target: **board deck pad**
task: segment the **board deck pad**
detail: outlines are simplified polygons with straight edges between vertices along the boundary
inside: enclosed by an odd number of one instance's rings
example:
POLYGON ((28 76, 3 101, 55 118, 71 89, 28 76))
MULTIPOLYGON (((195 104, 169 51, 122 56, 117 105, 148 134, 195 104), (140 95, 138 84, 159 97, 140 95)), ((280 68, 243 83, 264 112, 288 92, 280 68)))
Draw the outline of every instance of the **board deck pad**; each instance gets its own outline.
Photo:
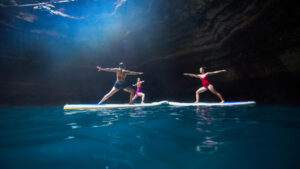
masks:
POLYGON ((174 102, 168 102, 169 105, 176 106, 229 106, 246 105, 252 105, 257 103, 254 101, 237 101, 235 102, 228 102, 222 103, 210 102, 212 103, 206 102, 190 103, 174 102))
POLYGON ((156 106, 169 103, 167 102, 169 101, 159 101, 161 102, 156 102, 140 104, 136 104, 132 105, 128 104, 66 104, 64 107, 64 109, 95 109, 112 108, 121 108, 138 107, 147 107, 156 106))
POLYGON ((207 102, 191 103, 174 102, 164 101, 159 101, 161 102, 156 102, 140 104, 136 104, 132 105, 128 104, 100 104, 102 105, 96 104, 66 104, 63 109, 100 109, 117 108, 121 108, 140 107, 145 107, 158 106, 164 104, 170 105, 173 106, 229 106, 248 105, 252 105, 257 103, 254 101, 240 101, 232 102, 218 103, 210 102, 212 103, 207 102))

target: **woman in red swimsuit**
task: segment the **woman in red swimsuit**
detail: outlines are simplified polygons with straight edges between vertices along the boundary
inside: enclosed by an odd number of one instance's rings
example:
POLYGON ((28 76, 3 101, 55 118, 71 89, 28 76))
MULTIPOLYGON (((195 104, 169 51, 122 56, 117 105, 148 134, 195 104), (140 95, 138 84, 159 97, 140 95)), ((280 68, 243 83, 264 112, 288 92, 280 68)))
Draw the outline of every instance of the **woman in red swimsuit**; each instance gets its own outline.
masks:
POLYGON ((196 92, 196 99, 195 103, 199 102, 199 94, 208 90, 210 91, 217 96, 218 96, 221 101, 221 103, 224 103, 224 100, 221 94, 215 90, 215 89, 212 84, 211 85, 207 79, 206 79, 208 75, 211 75, 223 72, 226 72, 226 70, 223 70, 211 72, 205 72, 205 68, 204 67, 200 67, 200 74, 198 74, 184 73, 184 75, 193 77, 200 78, 202 82, 203 86, 204 87, 199 88, 196 92))

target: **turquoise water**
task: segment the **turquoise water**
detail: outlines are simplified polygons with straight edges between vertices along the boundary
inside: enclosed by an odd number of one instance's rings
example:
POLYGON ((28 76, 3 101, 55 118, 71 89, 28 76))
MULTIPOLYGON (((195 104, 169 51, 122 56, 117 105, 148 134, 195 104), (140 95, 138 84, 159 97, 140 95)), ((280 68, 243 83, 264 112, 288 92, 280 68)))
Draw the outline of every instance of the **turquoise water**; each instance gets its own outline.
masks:
POLYGON ((65 111, 60 107, 30 107, 0 108, 0 169, 24 168, 29 169, 75 169, 79 168, 90 169, 127 169, 131 168, 138 169, 142 168, 187 169, 198 169, 202 168, 209 169, 273 169, 280 168, 284 169, 299 168, 300 132, 300 107, 284 106, 246 106, 224 107, 174 107, 163 105, 155 107, 83 111, 65 111))

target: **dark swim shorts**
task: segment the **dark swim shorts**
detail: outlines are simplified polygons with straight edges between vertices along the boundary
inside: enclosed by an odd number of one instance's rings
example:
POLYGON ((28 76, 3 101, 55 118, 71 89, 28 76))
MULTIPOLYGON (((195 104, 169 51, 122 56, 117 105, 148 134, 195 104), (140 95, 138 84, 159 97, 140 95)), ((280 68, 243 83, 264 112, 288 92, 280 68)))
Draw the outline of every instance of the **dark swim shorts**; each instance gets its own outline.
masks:
POLYGON ((129 86, 129 84, 124 81, 117 81, 114 83, 114 87, 120 90, 125 88, 129 86))

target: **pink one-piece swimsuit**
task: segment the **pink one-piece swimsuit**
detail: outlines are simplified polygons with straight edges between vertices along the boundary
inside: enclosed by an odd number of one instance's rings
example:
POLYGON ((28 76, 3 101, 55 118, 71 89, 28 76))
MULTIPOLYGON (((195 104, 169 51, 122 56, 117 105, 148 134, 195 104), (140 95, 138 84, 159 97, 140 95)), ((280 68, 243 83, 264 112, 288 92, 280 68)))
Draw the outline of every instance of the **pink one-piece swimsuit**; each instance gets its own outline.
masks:
POLYGON ((141 86, 137 89, 135 94, 139 93, 140 92, 141 92, 142 85, 139 85, 141 86))

